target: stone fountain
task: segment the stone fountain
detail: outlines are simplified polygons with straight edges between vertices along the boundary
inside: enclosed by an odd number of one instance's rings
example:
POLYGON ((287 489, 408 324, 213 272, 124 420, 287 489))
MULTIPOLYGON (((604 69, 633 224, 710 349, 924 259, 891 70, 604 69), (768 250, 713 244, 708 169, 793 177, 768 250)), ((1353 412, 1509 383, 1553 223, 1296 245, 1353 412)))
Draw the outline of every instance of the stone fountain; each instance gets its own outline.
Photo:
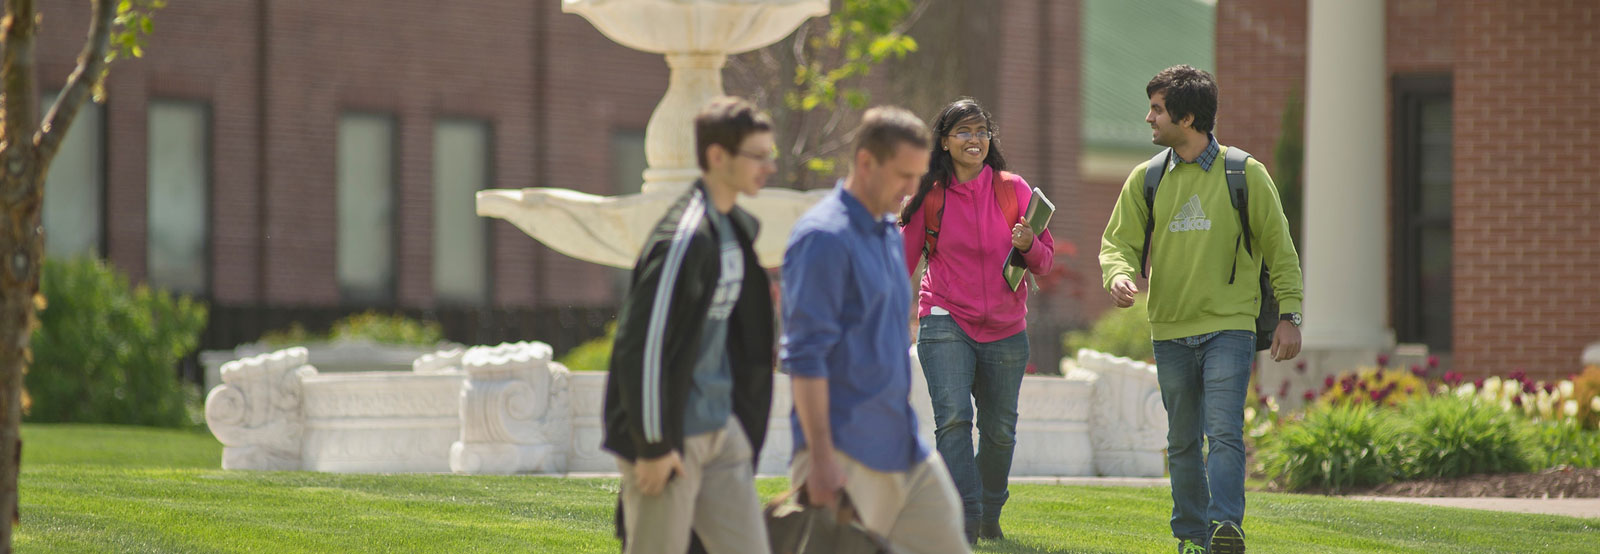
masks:
MULTIPOLYGON (((828 13, 828 0, 562 0, 563 11, 585 17, 609 39, 634 49, 664 55, 671 72, 668 89, 647 123, 645 150, 648 164, 640 194, 614 197, 598 196, 561 188, 528 188, 517 190, 487 190, 477 193, 477 214, 505 219, 553 249, 571 257, 612 267, 631 268, 650 230, 673 201, 699 176, 692 127, 693 117, 709 99, 724 94, 721 71, 729 55, 765 47, 785 37, 808 18, 828 13)), ((767 188, 755 197, 739 197, 739 204, 763 222, 762 231, 755 246, 763 266, 775 267, 781 263, 783 248, 794 221, 827 191, 803 192, 791 189, 767 188)))

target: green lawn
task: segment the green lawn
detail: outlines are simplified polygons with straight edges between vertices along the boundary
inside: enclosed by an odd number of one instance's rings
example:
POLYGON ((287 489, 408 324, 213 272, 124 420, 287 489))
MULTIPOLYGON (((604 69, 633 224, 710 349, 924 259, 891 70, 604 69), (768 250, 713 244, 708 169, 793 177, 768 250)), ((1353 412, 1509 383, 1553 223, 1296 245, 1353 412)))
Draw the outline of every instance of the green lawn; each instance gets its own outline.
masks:
MULTIPOLYGON (((438 475, 343 475, 295 472, 244 472, 219 470, 220 446, 208 434, 108 426, 24 425, 24 464, 21 478, 22 522, 15 540, 18 552, 616 552, 617 544, 610 534, 616 486, 614 480, 438 475)), ((1600 520, 1498 513, 1285 494, 1251 493, 1247 527, 1253 552, 1594 552, 1600 520)), ((980 552, 1171 552, 1166 521, 1171 506, 1166 490, 1025 485, 1015 487, 1004 521, 1009 541, 980 543, 980 552)), ((762 494, 772 496, 787 484, 782 478, 761 481, 762 494)))

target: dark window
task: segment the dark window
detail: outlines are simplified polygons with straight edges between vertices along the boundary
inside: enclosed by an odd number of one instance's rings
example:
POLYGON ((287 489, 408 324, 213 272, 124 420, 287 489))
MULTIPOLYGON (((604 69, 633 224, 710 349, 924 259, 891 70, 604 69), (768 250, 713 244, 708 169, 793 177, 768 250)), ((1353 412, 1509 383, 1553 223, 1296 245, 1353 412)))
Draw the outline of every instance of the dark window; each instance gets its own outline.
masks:
POLYGON ((1448 353, 1451 349, 1452 281, 1452 106, 1449 76, 1401 77, 1395 81, 1394 204, 1394 326, 1399 342, 1426 344, 1432 352, 1448 353))

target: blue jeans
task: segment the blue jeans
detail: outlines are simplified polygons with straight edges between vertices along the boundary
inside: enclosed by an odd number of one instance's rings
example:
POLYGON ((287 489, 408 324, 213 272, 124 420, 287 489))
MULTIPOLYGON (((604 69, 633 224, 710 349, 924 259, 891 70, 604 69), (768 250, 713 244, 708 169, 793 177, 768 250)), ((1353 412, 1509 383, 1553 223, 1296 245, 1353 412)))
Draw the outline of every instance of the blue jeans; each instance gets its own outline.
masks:
POLYGON ((1243 409, 1254 355, 1255 337, 1253 332, 1230 330, 1179 339, 1153 341, 1161 394, 1168 416, 1168 456, 1174 505, 1171 526, 1174 536, 1204 544, 1210 535, 1211 522, 1230 521, 1242 524, 1244 508, 1245 453, 1243 439, 1243 409), (1209 447, 1208 454, 1202 455, 1202 431, 1209 447))
POLYGON ((948 315, 930 315, 921 318, 917 346, 918 355, 928 384, 934 414, 937 449, 946 463, 962 502, 966 520, 998 522, 1002 508, 1009 496, 1008 480, 1015 444, 1018 397, 1028 358, 1029 343, 1026 331, 989 343, 976 342, 948 315), (979 443, 975 456, 972 435, 973 402, 976 402, 979 443))

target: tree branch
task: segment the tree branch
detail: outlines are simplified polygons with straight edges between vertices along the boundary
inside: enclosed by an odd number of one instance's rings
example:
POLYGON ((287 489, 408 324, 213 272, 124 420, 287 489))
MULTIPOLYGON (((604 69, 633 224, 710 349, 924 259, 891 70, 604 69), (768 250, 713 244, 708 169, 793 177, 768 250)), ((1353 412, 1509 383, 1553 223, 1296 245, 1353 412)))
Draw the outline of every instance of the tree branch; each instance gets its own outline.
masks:
POLYGON ((92 0, 92 19, 86 43, 79 57, 77 67, 67 80, 65 87, 49 111, 33 140, 38 146, 39 159, 46 164, 53 158, 78 112, 90 95, 92 90, 105 75, 112 24, 116 12, 110 0, 92 0))
POLYGON ((22 137, 31 137, 37 124, 37 100, 35 96, 35 68, 34 45, 36 14, 34 0, 7 0, 7 13, 4 20, 4 54, 3 58, 4 90, 4 139, 9 157, 14 156, 18 148, 26 148, 22 137))

